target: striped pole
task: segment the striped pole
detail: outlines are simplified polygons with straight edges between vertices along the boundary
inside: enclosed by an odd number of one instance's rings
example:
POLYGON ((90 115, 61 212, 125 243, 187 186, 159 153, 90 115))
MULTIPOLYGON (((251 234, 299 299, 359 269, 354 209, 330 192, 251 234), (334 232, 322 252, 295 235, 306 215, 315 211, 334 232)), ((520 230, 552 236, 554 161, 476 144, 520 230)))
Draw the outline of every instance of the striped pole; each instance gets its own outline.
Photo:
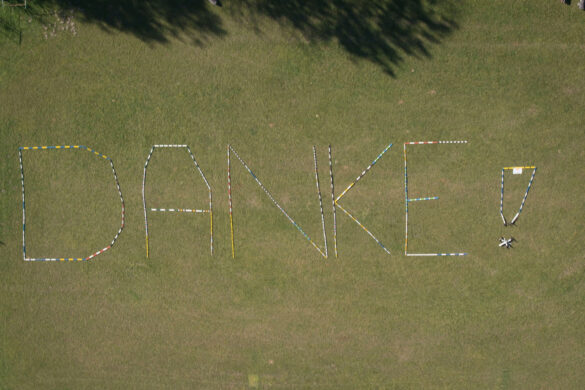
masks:
MULTIPOLYGON (((86 258, 73 257, 57 258, 26 258, 25 261, 36 262, 80 262, 88 260, 94 257, 93 255, 86 258)), ((99 252, 102 253, 104 252, 99 252)))
POLYGON ((421 253, 417 254, 411 253, 406 255, 409 256, 428 256, 426 257, 435 256, 465 256, 469 253, 421 253))
POLYGON ((314 164, 316 184, 318 195, 320 209, 322 225, 323 235, 325 250, 325 258, 328 258, 328 249, 326 233, 322 201, 319 179, 318 174, 317 157, 316 152, 316 148, 314 145, 313 148, 314 164))
POLYGON ((194 213, 209 213, 210 211, 211 210, 203 209, 191 209, 171 208, 150 208, 150 211, 161 212, 173 212, 194 213))
POLYGON ((404 158, 405 206, 405 239, 404 252, 406 256, 464 256, 468 253, 420 253, 416 254, 408 253, 408 204, 411 202, 433 200, 438 200, 440 197, 428 197, 414 198, 410 199, 408 196, 408 187, 407 164, 407 160, 406 145, 413 145, 436 144, 465 144, 468 142, 464 140, 458 141, 425 141, 405 142, 403 146, 404 158))
MULTIPOLYGON (((96 152, 92 149, 90 149, 86 146, 82 145, 59 145, 55 146, 45 146, 19 147, 20 150, 42 150, 63 149, 77 149, 88 150, 92 152, 96 152)), ((104 155, 99 154, 102 156, 104 155)))
POLYGON ((335 201, 337 202, 366 174, 376 163, 390 148, 393 144, 391 143, 382 151, 366 169, 356 178, 354 182, 353 182, 339 195, 335 201))
MULTIPOLYGON (((110 245, 110 247, 114 245, 122 231, 125 226, 125 203, 122 194, 119 182, 116 171, 114 167, 113 159, 107 158, 109 160, 112 170, 114 177, 115 182, 119 195, 121 203, 121 225, 110 245)), ((96 252, 95 255, 100 254, 96 252)), ((103 250, 109 249, 109 247, 103 250)))
POLYGON ((331 189, 331 195, 333 214, 333 235, 334 245, 335 257, 338 258, 337 243, 337 236, 336 232, 337 228, 336 219, 336 206, 334 192, 334 185, 332 165, 331 144, 328 148, 329 166, 330 179, 331 189))
POLYGON ((365 231, 377 244, 381 246, 381 247, 386 253, 390 255, 391 253, 368 229, 358 220, 344 208, 339 204, 337 204, 337 208, 338 207, 365 231))
MULTIPOLYGON (((94 253, 87 258, 87 260, 89 260, 98 255, 102 253, 111 248, 111 246, 108 246, 94 253)), ((73 259, 69 259, 69 261, 73 261, 73 259)), ((62 259, 60 259, 60 261, 65 261, 62 259)))
MULTIPOLYGON (((104 156, 97 152, 93 150, 88 148, 88 151, 92 152, 96 155, 106 158, 110 163, 114 177, 115 184, 118 191, 122 207, 121 210, 121 225, 118 231, 113 239, 109 245, 105 247, 100 250, 95 252, 83 260, 89 260, 103 253, 108 250, 114 245, 122 231, 125 226, 125 203, 123 198, 116 171, 113 162, 113 160, 108 157, 104 156)), ((68 261, 72 261, 71 259, 68 261)))
POLYGON ((523 169, 536 169, 536 167, 534 166, 517 166, 513 167, 505 167, 502 169, 506 170, 523 169))
POLYGON ((212 201, 212 193, 210 189, 209 194, 209 204, 210 210, 209 208, 210 220, 210 249, 212 256, 213 254, 213 220, 212 201))
POLYGON ((373 238, 375 242, 379 244, 384 250, 386 253, 391 254, 382 243, 362 224, 338 203, 341 198, 362 178, 365 176, 365 175, 390 148, 392 146, 392 142, 372 161, 369 166, 364 169, 360 175, 335 199, 334 203, 347 215, 355 222, 369 235, 373 238))
POLYGON ((231 246, 232 252, 232 258, 235 258, 234 235, 233 221, 232 208, 231 185, 231 175, 230 170, 231 172, 230 153, 230 147, 228 144, 227 149, 227 164, 228 168, 227 170, 228 192, 229 213, 230 223, 231 246))
POLYGON ((406 144, 406 142, 403 146, 404 156, 404 178, 405 200, 405 243, 404 247, 405 255, 407 255, 408 233, 408 189, 407 166, 406 144))
POLYGON ((406 142, 405 145, 412 145, 431 144, 465 144, 468 142, 464 140, 455 140, 453 141, 420 141, 410 142, 406 142))
POLYGON ((125 226, 125 204, 117 175, 113 161, 110 157, 100 153, 93 149, 83 145, 58 145, 56 146, 45 146, 19 147, 19 157, 21 173, 22 198, 23 202, 23 255, 25 261, 70 261, 84 261, 89 260, 110 249, 115 243, 123 230, 125 226), (27 258, 26 253, 25 230, 26 221, 25 204, 24 172, 22 160, 22 150, 61 150, 59 149, 70 150, 85 150, 108 161, 110 164, 114 178, 115 183, 121 202, 121 226, 110 244, 102 249, 86 257, 72 257, 50 258, 27 258))
POLYGON ((143 172, 142 191, 143 208, 144 214, 145 225, 146 245, 146 257, 149 258, 149 243, 148 226, 147 213, 145 193, 145 185, 147 169, 148 164, 156 146, 152 146, 152 147, 148 155, 145 163, 143 172))
POLYGON ((504 226, 507 226, 507 222, 504 216, 503 211, 504 188, 504 169, 502 169, 501 172, 501 188, 500 207, 500 215, 502 219, 504 226))
POLYGON ((430 144, 438 144, 438 141, 415 141, 413 142, 406 142, 405 145, 413 145, 430 144))
POLYGON ((205 183, 208 189, 209 201, 210 224, 210 251, 213 256, 213 224, 212 201, 212 193, 211 188, 204 174, 196 160, 188 145, 184 145, 189 153, 194 163, 205 183))
POLYGON ((254 179, 256 182, 269 198, 273 203, 285 216, 295 227, 315 248, 323 257, 326 257, 325 254, 315 243, 302 229, 276 201, 269 191, 264 186, 257 177, 251 170, 248 166, 241 158, 235 150, 228 144, 228 148, 233 152, 236 157, 254 179))
POLYGON ((22 231, 23 253, 23 260, 27 261, 26 253, 25 230, 26 223, 25 200, 24 174, 23 169, 22 153, 22 149, 19 147, 19 159, 21 178, 22 200, 22 231))
POLYGON ((420 201, 433 200, 437 200, 440 198, 438 197, 425 197, 423 198, 418 198, 408 199, 408 202, 420 201))

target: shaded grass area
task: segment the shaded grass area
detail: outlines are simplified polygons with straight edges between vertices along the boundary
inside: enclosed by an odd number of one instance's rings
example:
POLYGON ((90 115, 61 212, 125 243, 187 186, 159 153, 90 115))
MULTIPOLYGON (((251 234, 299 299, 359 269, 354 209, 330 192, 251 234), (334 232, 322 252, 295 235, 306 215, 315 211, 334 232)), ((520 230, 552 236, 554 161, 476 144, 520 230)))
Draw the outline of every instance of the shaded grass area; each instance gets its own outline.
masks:
POLYGON ((4 7, 0 7, 0 36, 2 36, 4 40, 10 41, 16 44, 20 44, 22 40, 22 13, 19 7, 6 6, 4 7))
POLYGON ((228 32, 221 14, 226 13, 243 26, 254 29, 259 34, 270 34, 264 27, 265 23, 277 23, 298 35, 308 42, 336 42, 353 56, 370 60, 390 74, 394 74, 395 67, 407 56, 431 57, 430 49, 457 28, 456 8, 451 0, 416 1, 390 0, 367 2, 351 0, 292 1, 254 0, 239 2, 225 2, 223 8, 214 7, 206 0, 183 1, 179 0, 170 1, 152 0, 138 2, 125 0, 121 1, 41 0, 32 4, 27 11, 42 21, 48 10, 72 10, 85 22, 94 24, 111 33, 122 32, 134 35, 145 42, 165 44, 178 37, 201 46, 212 38, 225 37, 228 32))
MULTIPOLYGON (((220 14, 225 36, 211 36, 203 48, 169 36, 168 44, 151 46, 133 34, 106 32, 94 24, 78 22, 78 35, 61 32, 45 41, 42 26, 31 22, 28 40, 16 51, 12 42, 0 41, 0 186, 0 388, 241 388, 249 385, 249 375, 258 375, 260 387, 340 388, 396 387, 405 388, 583 387, 583 333, 584 259, 580 241, 585 213, 580 199, 583 179, 582 106, 582 15, 555 2, 469 2, 460 8, 459 29, 434 49, 432 59, 407 58, 395 68, 395 79, 370 60, 356 60, 341 44, 331 41, 307 43, 270 18, 261 20, 262 35, 253 26, 220 14), (114 249, 89 262, 80 264, 29 264, 21 261, 21 216, 17 146, 69 143, 86 144, 114 159, 126 201, 127 225, 114 249), (195 216, 153 215, 153 258, 145 260, 141 186, 144 161, 154 143, 189 143, 214 190, 216 254, 208 256, 208 223, 195 216), (237 259, 231 260, 226 185, 226 144, 231 143, 284 208, 320 246, 322 241, 310 146, 317 145, 328 237, 332 242, 326 146, 332 144, 337 194, 352 182, 390 141, 395 145, 341 202, 388 246, 393 256, 388 256, 350 219, 338 212, 339 258, 323 260, 275 207, 238 162, 232 161, 237 259), (432 259, 403 257, 404 203, 402 141, 467 138, 469 145, 409 148, 409 188, 413 196, 440 196, 438 203, 423 202, 412 209, 413 244, 424 250, 466 250, 469 257, 432 259), (498 211, 501 167, 522 164, 539 166, 534 184, 516 228, 503 228, 498 211), (513 251, 497 248, 497 237, 512 234, 518 241, 513 251)), ((107 241, 117 227, 118 205, 112 183, 82 197, 51 196, 63 221, 75 220, 84 239, 70 241, 82 251, 91 239, 107 241), (104 221, 90 233, 94 217, 104 221), (88 208, 88 217, 76 212, 88 208)), ((187 157, 172 154, 152 157, 151 195, 162 206, 185 206, 190 201, 206 203, 205 190, 187 157)), ((47 160, 25 160, 25 168, 37 173, 39 188, 31 188, 31 218, 42 218, 46 201, 41 194, 55 181, 71 191, 101 177, 99 168, 46 154, 47 160), (78 180, 59 175, 61 171, 75 173, 78 180)), ((506 211, 519 206, 527 177, 506 177, 506 211)), ((59 251, 68 236, 51 229, 45 233, 60 242, 45 249, 59 251)))

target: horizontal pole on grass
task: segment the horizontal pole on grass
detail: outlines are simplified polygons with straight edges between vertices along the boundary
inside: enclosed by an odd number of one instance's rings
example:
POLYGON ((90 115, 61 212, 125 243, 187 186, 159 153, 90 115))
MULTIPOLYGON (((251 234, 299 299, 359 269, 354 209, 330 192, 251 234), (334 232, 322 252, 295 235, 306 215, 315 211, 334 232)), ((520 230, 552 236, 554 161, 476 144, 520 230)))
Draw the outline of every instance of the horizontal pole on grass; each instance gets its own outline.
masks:
POLYGON ((437 200, 440 198, 438 197, 424 197, 422 198, 417 198, 407 199, 408 202, 420 201, 433 200, 437 200))
POLYGON ((407 256, 425 256, 429 257, 436 256, 465 256, 468 254, 466 253, 417 253, 419 254, 408 253, 407 256))
POLYGON ((412 145, 431 144, 464 144, 468 142, 469 141, 463 140, 455 140, 453 141, 418 141, 406 142, 403 144, 408 145, 412 145))
POLYGON ((506 170, 521 169, 532 169, 537 168, 534 166, 518 166, 514 167, 505 167, 502 169, 506 170))
POLYGON ((24 261, 35 262, 45 261, 48 262, 74 262, 74 261, 78 262, 88 260, 85 258, 25 258, 24 261))
POLYGON ((211 210, 205 209, 191 209, 171 208, 150 208, 150 211, 165 212, 175 212, 196 213, 207 213, 211 212, 211 210))
POLYGON ((110 160, 110 158, 109 157, 83 145, 53 145, 49 146, 41 146, 23 147, 19 147, 20 150, 41 150, 64 149, 83 149, 93 153, 98 156, 103 158, 106 159, 110 160))

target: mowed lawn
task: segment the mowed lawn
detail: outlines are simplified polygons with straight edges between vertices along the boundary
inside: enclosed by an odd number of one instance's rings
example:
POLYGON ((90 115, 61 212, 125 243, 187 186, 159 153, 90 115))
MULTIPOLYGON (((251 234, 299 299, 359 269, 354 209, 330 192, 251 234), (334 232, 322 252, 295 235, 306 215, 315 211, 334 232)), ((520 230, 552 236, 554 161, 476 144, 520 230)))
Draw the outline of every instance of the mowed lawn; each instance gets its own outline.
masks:
MULTIPOLYGON (((466 1, 451 7, 455 28, 436 42, 427 42, 428 57, 400 48, 402 59, 386 68, 370 58, 357 56, 336 40, 308 39, 285 20, 262 15, 238 16, 230 4, 208 10, 221 24, 221 33, 178 32, 158 42, 84 20, 78 9, 62 30, 54 17, 22 19, 22 45, 9 32, 0 37, 0 389, 169 388, 239 389, 246 388, 480 388, 579 389, 585 387, 585 212, 583 192, 585 179, 585 13, 551 0, 513 1, 466 1), (23 262, 21 185, 18 146, 86 145, 113 159, 125 202, 125 227, 114 247, 88 262, 23 262), (210 256, 209 214, 149 213, 150 258, 146 258, 141 186, 145 160, 153 144, 188 144, 213 188, 214 256, 210 256), (235 259, 231 254, 227 185, 227 144, 232 146, 284 209, 319 247, 324 247, 311 147, 316 146, 329 253, 324 259, 273 204, 233 154, 231 158, 235 259), (499 213, 501 168, 530 165, 539 168, 517 226, 503 227, 499 213), (365 177, 339 201, 389 249, 390 256, 338 208, 337 212, 337 259, 334 255, 333 224, 327 148, 332 147, 335 191, 338 196, 390 142, 392 146, 365 177), (466 252, 462 257, 405 257, 404 141, 467 140, 468 144, 407 146, 409 198, 439 196, 439 200, 409 203, 409 253, 466 252), (515 237, 514 249, 498 248, 500 236, 515 237)), ((109 244, 120 226, 121 205, 108 162, 81 150, 23 151, 26 197, 27 257, 85 257, 109 244)), ((208 208, 207 189, 185 149, 156 150, 150 160, 146 185, 148 208, 208 208)), ((504 214, 509 221, 519 208, 532 170, 505 174, 504 214)))

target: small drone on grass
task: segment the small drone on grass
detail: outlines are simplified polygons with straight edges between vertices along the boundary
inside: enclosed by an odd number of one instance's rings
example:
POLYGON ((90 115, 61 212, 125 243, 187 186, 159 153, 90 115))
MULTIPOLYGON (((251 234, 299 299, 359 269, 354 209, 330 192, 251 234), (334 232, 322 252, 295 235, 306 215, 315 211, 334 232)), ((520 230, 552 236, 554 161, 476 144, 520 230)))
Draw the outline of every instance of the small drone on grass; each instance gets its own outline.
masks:
POLYGON ((499 240, 499 247, 504 247, 507 249, 512 248, 511 242, 517 241, 512 237, 511 237, 508 239, 501 237, 499 240))

